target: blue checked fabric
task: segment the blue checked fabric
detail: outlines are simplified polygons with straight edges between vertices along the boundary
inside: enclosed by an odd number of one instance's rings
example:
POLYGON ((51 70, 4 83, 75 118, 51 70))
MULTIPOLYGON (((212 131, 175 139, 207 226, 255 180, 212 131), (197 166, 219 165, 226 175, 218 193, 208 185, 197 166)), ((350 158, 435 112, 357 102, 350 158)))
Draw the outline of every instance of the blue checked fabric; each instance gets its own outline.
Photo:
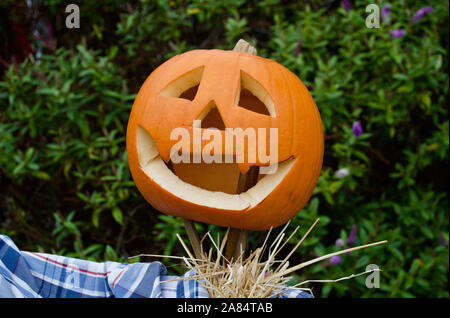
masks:
MULTIPOLYGON (((7 298, 112 298, 208 298, 209 296, 206 290, 195 279, 183 280, 172 280, 179 277, 169 275, 164 265, 159 262, 139 263, 129 263, 107 262, 101 263, 50 254, 20 251, 14 243, 8 236, 0 235, 0 297, 7 298)), ((311 294, 295 289, 288 289, 281 297, 311 298, 311 294)), ((187 277, 195 275, 194 271, 189 271, 181 277, 187 277)))

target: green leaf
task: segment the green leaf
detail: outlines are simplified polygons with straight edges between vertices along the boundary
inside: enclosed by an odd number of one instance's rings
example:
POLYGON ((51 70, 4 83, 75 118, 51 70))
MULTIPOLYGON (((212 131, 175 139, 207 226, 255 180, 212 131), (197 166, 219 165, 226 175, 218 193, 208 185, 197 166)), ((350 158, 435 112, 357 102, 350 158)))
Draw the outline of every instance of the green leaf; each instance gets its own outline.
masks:
POLYGON ((118 257, 116 251, 109 245, 107 245, 105 249, 105 256, 106 260, 113 261, 117 261, 118 259, 118 257))
POLYGON ((394 256, 395 257, 403 262, 404 261, 404 257, 402 253, 396 248, 391 245, 390 244, 388 248, 390 251, 394 256))
POLYGON ((113 217, 117 223, 118 222, 121 225, 123 225, 123 215, 121 210, 117 207, 115 207, 114 209, 113 207, 112 213, 113 217))
POLYGON ((48 173, 41 171, 33 171, 32 174, 34 176, 37 178, 49 181, 50 179, 51 181, 51 177, 48 173))
POLYGON ((95 227, 98 227, 99 226, 99 222, 100 214, 102 211, 101 209, 97 209, 93 212, 92 217, 92 222, 95 227))

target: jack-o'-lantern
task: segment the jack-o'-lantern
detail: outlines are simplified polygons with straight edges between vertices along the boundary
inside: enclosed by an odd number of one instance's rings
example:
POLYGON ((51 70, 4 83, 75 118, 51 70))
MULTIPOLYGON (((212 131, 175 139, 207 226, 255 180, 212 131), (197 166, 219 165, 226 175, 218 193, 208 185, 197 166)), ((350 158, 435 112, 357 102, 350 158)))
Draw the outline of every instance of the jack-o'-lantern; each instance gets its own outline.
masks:
MULTIPOLYGON (((194 50, 173 57, 154 70, 143 84, 134 102, 127 129, 127 150, 130 169, 137 187, 146 200, 161 212, 191 220, 228 227, 251 230, 263 230, 283 224, 301 210, 311 195, 319 176, 323 155, 323 132, 319 112, 308 90, 296 75, 275 61, 247 53, 216 50, 194 50), (171 158, 174 153, 173 148, 179 140, 174 139, 172 133, 176 128, 183 128, 188 132, 192 144, 195 135, 214 131, 216 136, 225 139, 228 129, 254 130, 254 136, 266 142, 251 146, 248 139, 240 151, 235 145, 212 150, 217 155, 235 157, 242 154, 240 163, 236 160, 221 162, 174 162, 171 158), (267 151, 275 149, 277 161, 268 163, 258 159, 249 161, 264 143, 267 151), (275 172, 263 174, 258 172, 269 164, 276 167, 275 172), (277 135, 275 141, 269 139, 269 129, 276 129, 277 135), (266 129, 268 133, 263 136, 260 129, 266 129), (276 142, 276 148, 271 148, 272 142, 276 142)), ((189 147, 190 157, 208 147, 208 140, 202 138, 199 147, 189 147)))

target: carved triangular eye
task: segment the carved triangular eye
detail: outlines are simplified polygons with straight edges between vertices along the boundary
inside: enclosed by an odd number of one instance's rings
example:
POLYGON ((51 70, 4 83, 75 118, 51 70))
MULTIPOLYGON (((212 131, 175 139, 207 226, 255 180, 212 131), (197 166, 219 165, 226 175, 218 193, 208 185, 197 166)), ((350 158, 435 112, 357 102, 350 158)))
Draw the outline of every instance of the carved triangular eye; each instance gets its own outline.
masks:
POLYGON ((204 66, 201 66, 183 75, 167 85, 161 92, 160 95, 163 96, 188 99, 192 101, 195 97, 203 74, 204 66))
POLYGON ((193 101, 197 93, 199 85, 197 85, 195 86, 190 88, 183 92, 179 97, 179 98, 183 98, 188 100, 193 101))
POLYGON ((240 77, 239 91, 238 92, 236 103, 238 106, 254 112, 273 117, 276 117, 275 107, 272 99, 266 89, 247 73, 241 70, 240 77))

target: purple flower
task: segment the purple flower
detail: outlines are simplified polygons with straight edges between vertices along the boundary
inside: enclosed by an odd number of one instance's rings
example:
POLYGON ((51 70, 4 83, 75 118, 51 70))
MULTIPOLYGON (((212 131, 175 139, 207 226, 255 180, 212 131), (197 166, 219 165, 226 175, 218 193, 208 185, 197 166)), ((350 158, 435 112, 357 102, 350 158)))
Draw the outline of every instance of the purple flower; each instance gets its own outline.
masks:
POLYGON ((34 36, 39 40, 43 42, 45 46, 54 51, 55 49, 56 51, 56 40, 54 35, 53 28, 50 22, 48 21, 47 20, 46 25, 47 29, 46 30, 47 35, 43 35, 38 32, 35 32, 34 36))
POLYGON ((335 255, 331 257, 330 260, 330 264, 335 265, 339 265, 337 264, 341 263, 341 257, 339 255, 335 255))
POLYGON ((401 37, 405 35, 405 30, 403 29, 395 29, 390 31, 392 38, 397 38, 401 37))
POLYGON ((345 244, 343 239, 341 238, 340 238, 336 240, 335 245, 338 246, 343 246, 345 244))
POLYGON ((448 243, 445 238, 443 233, 441 231, 440 236, 440 242, 442 246, 447 247, 448 247, 448 243))
POLYGON ((299 56, 297 55, 301 52, 302 44, 302 38, 300 37, 296 46, 295 51, 295 56, 299 56))
POLYGON ((347 240, 347 243, 350 247, 350 245, 354 244, 357 232, 357 226, 358 225, 354 224, 351 229, 349 236, 347 240))
POLYGON ((419 22, 426 14, 431 13, 433 12, 433 8, 430 6, 426 7, 424 7, 420 9, 416 12, 412 18, 412 21, 415 23, 419 22))
POLYGON ((390 20, 390 12, 391 6, 390 4, 386 4, 382 9, 381 13, 381 17, 383 21, 390 20))
POLYGON ((354 136, 358 137, 362 135, 363 131, 361 123, 358 121, 357 121, 353 123, 352 127, 352 131, 354 135, 354 136))
POLYGON ((350 2, 349 0, 342 0, 342 6, 344 9, 344 10, 348 12, 351 9, 350 2))
POLYGON ((343 178, 349 175, 350 172, 348 168, 342 168, 340 169, 335 172, 335 176, 338 178, 343 178))

